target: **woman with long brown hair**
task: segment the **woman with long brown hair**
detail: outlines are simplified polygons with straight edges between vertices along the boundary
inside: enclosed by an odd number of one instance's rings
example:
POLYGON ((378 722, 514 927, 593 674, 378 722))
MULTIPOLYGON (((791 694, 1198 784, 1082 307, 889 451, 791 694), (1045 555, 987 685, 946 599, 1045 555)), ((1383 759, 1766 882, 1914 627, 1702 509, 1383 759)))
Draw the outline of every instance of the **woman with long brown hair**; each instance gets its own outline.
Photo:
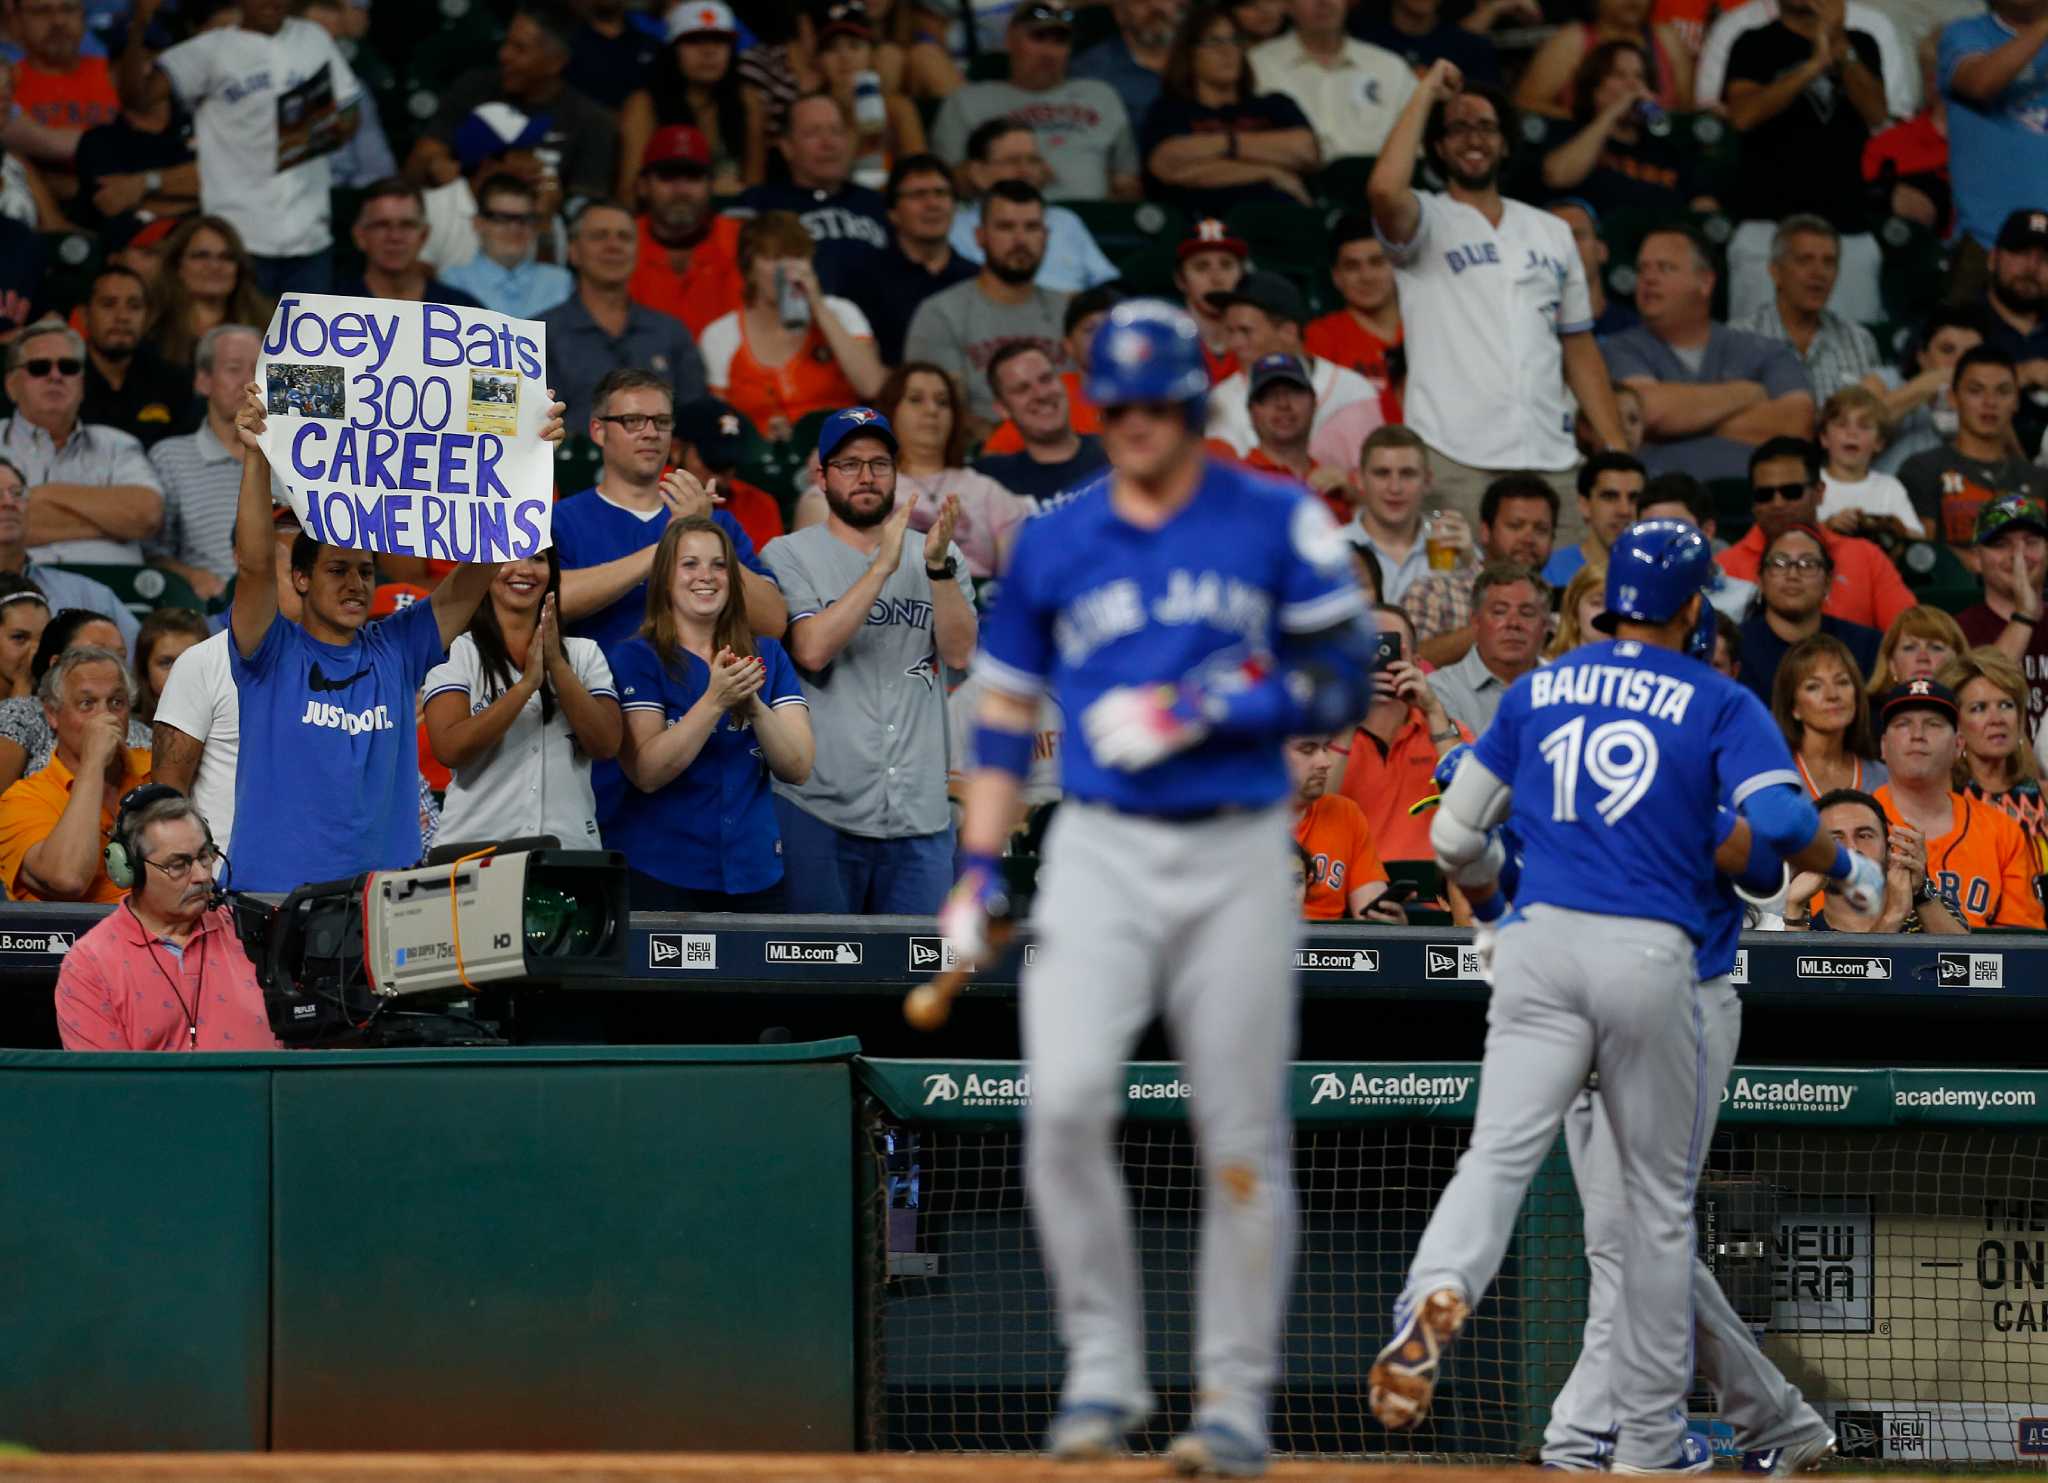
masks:
POLYGON ((795 785, 808 779, 815 754, 807 703, 781 644, 750 632, 731 538, 710 519, 692 517, 671 522, 655 550, 647 585, 646 619, 639 634, 611 655, 625 713, 626 737, 620 765, 626 780, 638 793, 604 821, 606 845, 626 853, 633 905, 642 910, 757 912, 779 910, 784 896, 780 833, 771 800, 770 778, 795 785))
POLYGON ((437 832, 440 839, 465 843, 552 834, 566 849, 601 847, 593 779, 593 762, 617 756, 624 730, 611 671, 595 641, 561 634, 556 612, 560 585, 559 556, 552 546, 536 556, 500 563, 485 600, 424 683, 426 732, 431 753, 452 774, 437 832))
POLYGON ((1816 634, 1795 645, 1781 661, 1773 683, 1772 712, 1794 754, 1795 763, 1811 797, 1817 798, 1843 787, 1872 794, 1889 780, 1872 732, 1869 699, 1858 664, 1846 645, 1832 635, 1816 634))
POLYGON ((227 322, 262 328, 268 325, 275 304, 259 288, 252 261, 236 228, 223 217, 204 215, 188 218, 166 240, 162 269, 156 283, 157 312, 149 336, 164 361, 190 367, 198 343, 208 330, 227 322))

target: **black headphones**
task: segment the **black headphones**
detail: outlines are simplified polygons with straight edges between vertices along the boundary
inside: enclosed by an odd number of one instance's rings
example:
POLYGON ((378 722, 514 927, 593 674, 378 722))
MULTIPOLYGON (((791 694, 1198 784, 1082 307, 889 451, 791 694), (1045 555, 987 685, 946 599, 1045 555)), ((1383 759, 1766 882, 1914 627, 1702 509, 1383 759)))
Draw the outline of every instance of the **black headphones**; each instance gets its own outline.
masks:
MULTIPOLYGON (((109 842, 105 848, 104 861, 109 880, 116 886, 126 890, 136 889, 143 873, 139 849, 132 835, 135 817, 148 806, 167 799, 184 799, 185 794, 168 785, 149 783, 138 786, 121 799, 109 842)), ((206 829, 209 846, 213 842, 209 826, 201 815, 202 827, 206 829)))

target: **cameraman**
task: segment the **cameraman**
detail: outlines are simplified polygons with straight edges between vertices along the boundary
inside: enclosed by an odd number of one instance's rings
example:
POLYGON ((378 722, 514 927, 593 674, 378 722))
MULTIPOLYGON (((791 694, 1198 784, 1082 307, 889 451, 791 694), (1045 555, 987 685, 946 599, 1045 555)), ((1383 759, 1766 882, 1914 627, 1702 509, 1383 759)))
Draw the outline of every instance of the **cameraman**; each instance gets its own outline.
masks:
POLYGON ((144 785, 123 800, 108 855, 117 882, 130 884, 121 905, 78 939, 62 961, 53 998, 64 1048, 82 1051, 256 1051, 277 1049, 253 966, 235 936, 229 911, 210 905, 219 855, 204 817, 186 797, 163 785, 144 785))

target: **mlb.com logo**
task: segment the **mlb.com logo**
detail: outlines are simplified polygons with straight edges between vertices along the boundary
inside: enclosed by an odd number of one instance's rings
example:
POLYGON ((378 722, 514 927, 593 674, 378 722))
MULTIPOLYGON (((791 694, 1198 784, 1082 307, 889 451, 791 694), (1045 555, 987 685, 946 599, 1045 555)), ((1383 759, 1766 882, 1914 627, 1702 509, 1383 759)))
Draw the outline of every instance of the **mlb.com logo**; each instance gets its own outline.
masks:
POLYGON ((862 944, 856 942, 802 941, 772 941, 764 944, 764 959, 766 963, 839 966, 859 966, 863 960, 862 944))
POLYGON ((956 966, 958 955, 939 937, 910 937, 908 941, 908 969, 912 972, 931 972, 949 970, 956 966))

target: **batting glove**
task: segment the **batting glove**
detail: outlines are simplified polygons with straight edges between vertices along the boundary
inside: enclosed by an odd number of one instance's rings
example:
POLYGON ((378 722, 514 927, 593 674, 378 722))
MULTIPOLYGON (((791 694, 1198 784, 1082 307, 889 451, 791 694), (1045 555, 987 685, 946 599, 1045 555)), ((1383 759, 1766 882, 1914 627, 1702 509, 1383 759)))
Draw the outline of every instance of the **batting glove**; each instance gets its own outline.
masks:
POLYGON ((1105 692, 1082 714, 1082 725, 1092 754, 1100 765, 1128 772, 1140 772, 1199 743, 1208 733, 1208 724, 1201 718, 1188 695, 1172 685, 1122 686, 1105 692))
POLYGON ((939 924, 949 956, 960 964, 973 969, 990 957, 989 924, 991 917, 1008 913, 1006 887, 999 861, 992 855, 969 853, 963 856, 963 871, 939 911, 939 924))
POLYGON ((1886 884, 1883 866, 1856 851, 1848 851, 1851 868, 1847 877, 1829 880, 1830 887, 1838 893, 1851 912, 1860 915, 1873 915, 1881 909, 1885 900, 1886 884))

